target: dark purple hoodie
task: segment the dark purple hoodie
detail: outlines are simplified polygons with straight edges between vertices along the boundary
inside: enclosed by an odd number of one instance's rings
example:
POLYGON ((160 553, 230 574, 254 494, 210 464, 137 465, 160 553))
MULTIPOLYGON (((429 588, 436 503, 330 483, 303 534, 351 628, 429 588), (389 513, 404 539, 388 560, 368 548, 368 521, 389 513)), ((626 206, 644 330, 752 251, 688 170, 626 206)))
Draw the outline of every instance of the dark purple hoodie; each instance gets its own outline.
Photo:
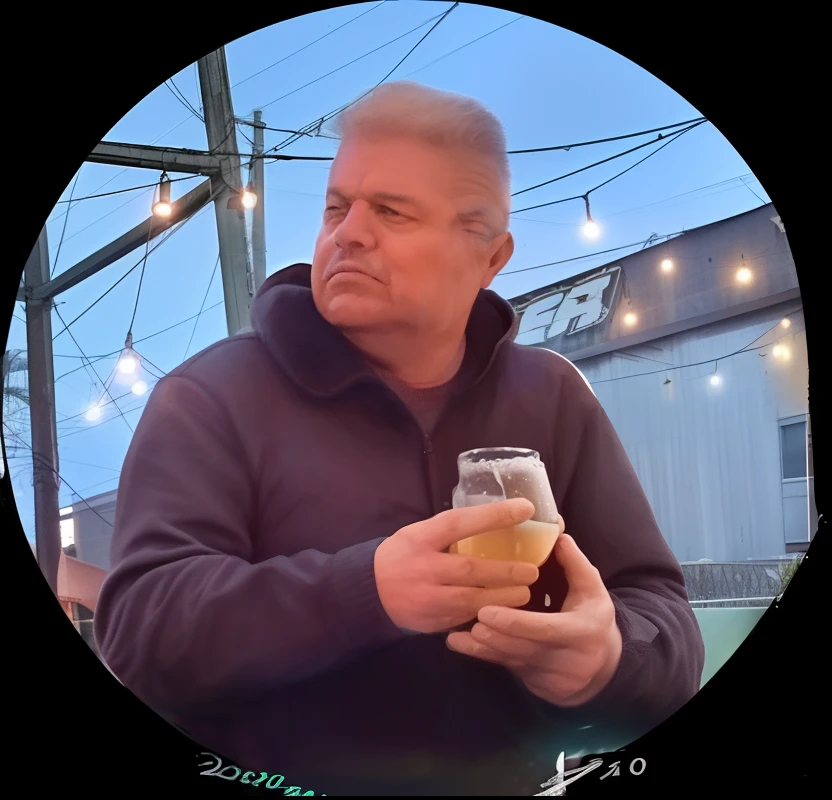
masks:
MULTIPOLYGON (((586 381, 571 363, 553 352, 514 344, 515 317, 509 304, 490 291, 481 292, 470 318, 464 375, 429 438, 405 406, 344 338, 319 315, 312 300, 309 265, 295 265, 268 278, 252 308, 252 331, 217 342, 158 382, 136 430, 121 475, 112 548, 112 571, 103 585, 95 619, 96 642, 112 671, 141 699, 203 744, 245 769, 350 779, 415 781, 434 770, 491 761, 578 722, 647 728, 669 716, 698 690, 705 652, 678 563, 667 546, 618 437, 586 381), (387 618, 376 592, 373 568, 374 549, 389 534, 450 507, 459 453, 473 448, 507 446, 537 450, 547 467, 555 498, 571 536, 600 573, 613 599, 625 646, 621 665, 610 687, 582 710, 564 712, 534 697, 504 669, 447 650, 444 635, 405 635, 387 618)), ((563 572, 550 558, 532 589, 531 610, 558 612, 566 590, 563 572)))

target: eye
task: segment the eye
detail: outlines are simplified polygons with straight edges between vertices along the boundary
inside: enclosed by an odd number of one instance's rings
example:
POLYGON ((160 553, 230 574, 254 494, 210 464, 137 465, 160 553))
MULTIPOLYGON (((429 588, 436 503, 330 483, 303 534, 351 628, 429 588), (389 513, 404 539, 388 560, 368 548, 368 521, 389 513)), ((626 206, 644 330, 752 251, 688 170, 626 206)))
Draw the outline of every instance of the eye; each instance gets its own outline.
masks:
POLYGON ((402 216, 401 214, 393 209, 386 206, 379 206, 378 211, 384 215, 391 216, 402 216))

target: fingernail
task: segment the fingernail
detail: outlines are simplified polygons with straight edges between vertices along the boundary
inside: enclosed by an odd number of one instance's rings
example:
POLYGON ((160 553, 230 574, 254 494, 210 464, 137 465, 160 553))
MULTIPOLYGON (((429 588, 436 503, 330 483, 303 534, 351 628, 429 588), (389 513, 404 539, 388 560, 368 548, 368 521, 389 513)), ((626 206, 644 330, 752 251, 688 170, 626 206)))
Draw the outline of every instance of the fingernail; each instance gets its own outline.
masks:
POLYGON ((481 609, 478 615, 479 621, 486 623, 493 622, 496 618, 498 611, 498 609, 491 607, 486 607, 481 609))

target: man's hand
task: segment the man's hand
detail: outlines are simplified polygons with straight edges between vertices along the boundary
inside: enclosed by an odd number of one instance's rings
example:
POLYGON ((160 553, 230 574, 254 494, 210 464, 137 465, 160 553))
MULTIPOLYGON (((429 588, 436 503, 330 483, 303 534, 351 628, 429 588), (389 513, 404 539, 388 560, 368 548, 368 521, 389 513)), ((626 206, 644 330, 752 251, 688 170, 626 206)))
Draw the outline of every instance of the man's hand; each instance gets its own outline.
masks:
POLYGON ((564 570, 569 587, 561 612, 541 613, 491 606, 480 610, 477 622, 470 632, 453 632, 447 638, 447 645, 457 652, 502 665, 511 670, 533 694, 555 705, 566 707, 582 705, 596 696, 609 684, 619 665, 622 649, 622 638, 616 623, 614 606, 597 570, 587 559, 570 536, 560 534, 553 553, 564 570))
POLYGON ((400 628, 422 633, 433 633, 446 631, 476 618, 479 611, 486 606, 519 607, 530 601, 530 586, 538 579, 538 568, 528 563, 493 561, 443 552, 453 544, 469 537, 519 524, 531 519, 535 511, 532 504, 521 498, 481 506, 451 510, 401 529, 380 544, 376 551, 374 565, 378 595, 388 616, 400 628))

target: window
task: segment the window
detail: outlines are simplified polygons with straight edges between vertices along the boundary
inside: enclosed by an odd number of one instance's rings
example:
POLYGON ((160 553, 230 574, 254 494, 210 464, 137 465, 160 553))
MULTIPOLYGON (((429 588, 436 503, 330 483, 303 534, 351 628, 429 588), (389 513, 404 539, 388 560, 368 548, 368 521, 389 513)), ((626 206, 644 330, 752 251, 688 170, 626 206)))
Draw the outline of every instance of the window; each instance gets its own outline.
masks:
POLYGON ((806 425, 805 421, 782 423, 780 428, 781 440, 782 474, 783 480, 807 478, 807 448, 806 425))

